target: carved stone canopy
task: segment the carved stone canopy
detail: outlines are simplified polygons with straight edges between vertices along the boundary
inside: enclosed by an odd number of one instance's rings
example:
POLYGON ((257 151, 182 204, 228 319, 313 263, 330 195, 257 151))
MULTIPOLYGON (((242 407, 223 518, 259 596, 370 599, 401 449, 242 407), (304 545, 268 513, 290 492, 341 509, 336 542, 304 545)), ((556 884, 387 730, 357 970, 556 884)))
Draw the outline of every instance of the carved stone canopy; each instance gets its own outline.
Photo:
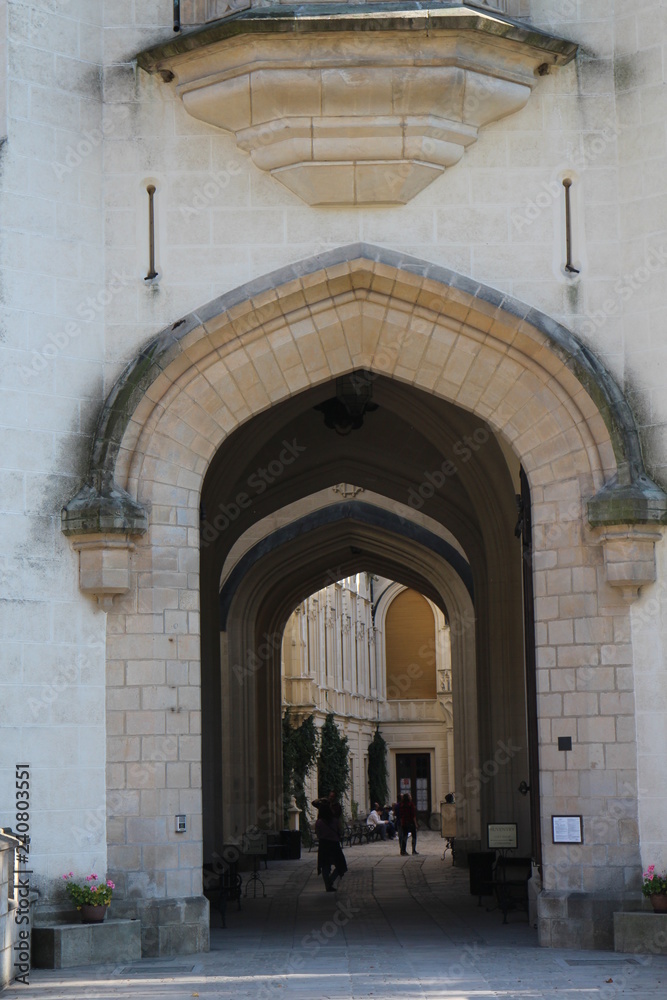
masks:
POLYGON ((138 54, 138 66, 172 81, 190 115, 235 134, 238 146, 251 154, 253 161, 310 204, 400 204, 408 201, 461 158, 466 148, 477 140, 479 129, 523 108, 540 75, 575 58, 576 45, 482 9, 449 3, 386 3, 255 7, 138 54))

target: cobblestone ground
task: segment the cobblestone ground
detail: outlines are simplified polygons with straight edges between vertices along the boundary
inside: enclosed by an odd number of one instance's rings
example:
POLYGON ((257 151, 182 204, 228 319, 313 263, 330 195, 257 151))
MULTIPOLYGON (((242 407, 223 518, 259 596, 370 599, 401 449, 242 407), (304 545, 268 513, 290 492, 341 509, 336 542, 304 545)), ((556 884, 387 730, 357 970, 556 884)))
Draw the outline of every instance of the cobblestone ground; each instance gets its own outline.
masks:
POLYGON ((505 926, 498 910, 488 910, 468 894, 468 871, 452 868, 450 854, 443 863, 441 838, 432 833, 421 836, 418 856, 399 857, 397 842, 375 843, 346 849, 349 870, 337 893, 326 894, 316 872, 316 855, 305 853, 300 862, 276 862, 260 872, 267 893, 244 897, 241 912, 230 904, 224 931, 218 913, 213 915, 210 954, 147 961, 128 966, 119 955, 117 965, 52 972, 32 970, 30 985, 7 989, 2 1000, 65 1000, 71 998, 203 998, 270 1000, 288 997, 341 1000, 424 998, 430 1000, 547 1000, 615 1000, 622 997, 667 999, 667 957, 541 949, 524 913, 511 913, 505 926))

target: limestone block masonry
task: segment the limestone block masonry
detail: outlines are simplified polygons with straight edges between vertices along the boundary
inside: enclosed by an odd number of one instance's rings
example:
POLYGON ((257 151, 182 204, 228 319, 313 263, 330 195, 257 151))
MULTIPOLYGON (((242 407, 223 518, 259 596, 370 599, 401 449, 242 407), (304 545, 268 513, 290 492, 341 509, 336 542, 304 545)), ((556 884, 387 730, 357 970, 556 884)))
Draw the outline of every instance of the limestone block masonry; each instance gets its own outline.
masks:
POLYGON ((311 205, 346 204, 404 204, 461 158, 466 148, 477 141, 479 129, 523 108, 540 76, 574 58, 577 45, 464 7, 404 8, 338 4, 321 13, 316 7, 301 7, 293 14, 255 9, 139 54, 138 65, 174 83, 189 115, 234 133, 238 147, 250 153, 254 162, 311 205))

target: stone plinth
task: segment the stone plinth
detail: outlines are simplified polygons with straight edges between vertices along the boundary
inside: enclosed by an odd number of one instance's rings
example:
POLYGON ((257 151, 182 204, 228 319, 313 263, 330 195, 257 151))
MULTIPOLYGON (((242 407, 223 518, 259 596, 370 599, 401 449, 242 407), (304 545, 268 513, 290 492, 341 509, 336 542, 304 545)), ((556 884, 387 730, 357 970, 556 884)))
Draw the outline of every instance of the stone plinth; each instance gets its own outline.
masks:
POLYGON ((143 957, 168 957, 209 951, 209 902, 203 895, 195 897, 114 901, 114 906, 126 916, 137 918, 137 926, 141 925, 141 953, 143 957))
POLYGON ((32 964, 37 968, 59 969, 112 962, 117 963, 128 963, 141 959, 141 922, 137 920, 107 918, 102 924, 65 923, 35 928, 32 935, 32 964))
POLYGON ((667 914, 662 914, 651 912, 615 912, 613 916, 614 922, 614 951, 626 953, 653 954, 667 955, 667 914))
POLYGON ((616 918, 648 917, 657 920, 656 914, 638 912, 634 909, 637 905, 637 895, 556 890, 545 890, 538 896, 537 903, 539 944, 544 947, 571 948, 577 949, 641 951, 643 949, 631 947, 619 948, 616 944, 616 918))

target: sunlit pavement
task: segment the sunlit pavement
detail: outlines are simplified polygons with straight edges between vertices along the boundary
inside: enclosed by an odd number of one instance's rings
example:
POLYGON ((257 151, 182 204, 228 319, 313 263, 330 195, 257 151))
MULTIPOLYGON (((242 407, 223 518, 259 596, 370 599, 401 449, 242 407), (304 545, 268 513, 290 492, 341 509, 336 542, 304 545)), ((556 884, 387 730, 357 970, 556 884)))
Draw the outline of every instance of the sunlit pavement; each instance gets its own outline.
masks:
POLYGON ((564 1000, 667 997, 667 956, 624 956, 613 953, 541 949, 524 912, 510 913, 506 926, 489 898, 481 908, 468 892, 468 871, 452 868, 450 855, 442 862, 443 843, 435 833, 421 835, 418 856, 400 857, 397 842, 374 843, 346 849, 349 871, 336 893, 326 893, 316 873, 316 853, 304 853, 300 862, 272 862, 259 873, 267 892, 264 899, 261 886, 251 883, 240 913, 232 903, 227 908, 227 928, 223 930, 218 912, 212 914, 211 953, 125 964, 120 954, 116 965, 51 972, 32 970, 29 985, 9 988, 1 998, 151 998, 267 998, 292 997, 341 1000, 419 998, 462 1000, 557 998, 564 1000))

